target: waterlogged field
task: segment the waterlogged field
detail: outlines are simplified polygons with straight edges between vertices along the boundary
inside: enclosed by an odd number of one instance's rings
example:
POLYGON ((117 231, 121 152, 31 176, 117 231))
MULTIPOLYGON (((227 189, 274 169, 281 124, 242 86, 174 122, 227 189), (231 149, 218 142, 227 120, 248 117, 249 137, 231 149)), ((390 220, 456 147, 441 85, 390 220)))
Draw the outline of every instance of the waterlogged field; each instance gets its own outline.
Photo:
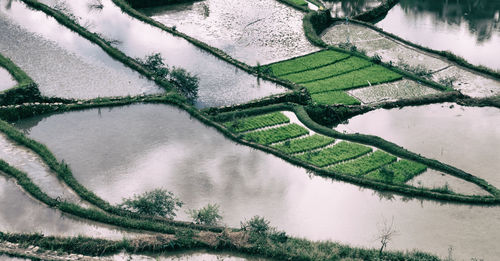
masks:
POLYGON ((3 91, 11 88, 15 86, 17 83, 15 80, 7 70, 0 66, 0 91, 3 91))
POLYGON ((344 104, 349 105, 360 104, 360 102, 356 99, 343 91, 402 79, 402 76, 370 61, 331 50, 327 50, 268 65, 263 69, 278 77, 304 86, 309 92, 313 101, 318 104, 344 104))

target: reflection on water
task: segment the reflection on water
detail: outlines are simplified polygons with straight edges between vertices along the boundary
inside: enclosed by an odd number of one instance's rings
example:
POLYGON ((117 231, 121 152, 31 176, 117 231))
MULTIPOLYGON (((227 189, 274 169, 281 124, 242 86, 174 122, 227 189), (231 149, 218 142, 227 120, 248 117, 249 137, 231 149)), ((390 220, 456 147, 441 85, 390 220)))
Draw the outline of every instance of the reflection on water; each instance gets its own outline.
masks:
POLYGON ((96 225, 95 223, 81 220, 77 218, 68 216, 55 209, 42 205, 23 192, 16 184, 13 179, 7 179, 4 174, 0 173, 0 231, 14 233, 41 233, 48 236, 76 236, 81 235, 85 236, 118 240, 124 237, 129 237, 134 234, 106 227, 105 225, 96 225))
POLYGON ((481 64, 499 70, 500 66, 500 35, 500 0, 423 0, 419 1, 407 0, 401 0, 399 4, 391 10, 385 18, 376 25, 387 31, 400 36, 406 39, 434 49, 449 50, 475 64, 481 64))
POLYGON ((30 10, 23 2, 14 1, 9 5, 5 5, 5 1, 0 0, 0 52, 9 58, 32 78, 39 86, 41 93, 46 96, 52 96, 68 98, 92 98, 108 96, 136 95, 146 93, 158 93, 162 92, 153 82, 142 78, 137 72, 131 70, 109 56, 100 48, 61 25, 54 19, 39 11, 30 10))
POLYGON ((388 110, 380 109, 350 119, 348 124, 340 125, 335 129, 340 131, 355 132, 376 135, 402 146, 413 152, 420 153, 427 157, 436 159, 485 179, 495 186, 500 187, 500 163, 498 156, 500 152, 500 110, 496 108, 465 107, 450 103, 413 107, 408 107, 388 110))
POLYGON ((8 71, 4 68, 0 66, 0 91, 3 91, 13 87, 18 83, 15 80, 8 71))
POLYGON ((354 16, 371 9, 381 4, 381 0, 340 0, 342 1, 334 0, 326 0, 325 8, 331 8, 332 17, 337 17, 354 16))
POLYGON ((186 203, 178 215, 180 219, 188 220, 184 211, 190 208, 198 208, 210 203, 218 203, 221 207, 225 224, 237 228, 240 221, 258 215, 267 217, 274 225, 290 234, 316 240, 330 239, 359 246, 378 247, 377 235, 380 222, 393 217, 399 234, 390 245, 393 249, 419 249, 446 256, 450 244, 455 248, 455 256, 466 259, 473 257, 492 258, 500 255, 500 249, 495 247, 500 233, 500 208, 474 207, 411 199, 388 193, 378 193, 372 190, 315 176, 276 157, 232 142, 216 131, 190 118, 187 113, 166 105, 134 105, 129 107, 95 109, 41 117, 36 121, 22 121, 17 123, 17 127, 25 129, 31 137, 47 145, 55 154, 58 159, 64 159, 71 167, 78 181, 111 203, 118 203, 124 197, 161 187, 171 190, 186 203))
POLYGON ((112 256, 113 261, 144 261, 148 260, 165 261, 231 261, 264 261, 270 259, 263 258, 247 255, 237 254, 221 252, 216 252, 212 253, 201 250, 195 250, 191 251, 185 251, 169 253, 168 254, 151 256, 122 253, 112 256))
MULTIPOLYGON (((286 91, 286 89, 282 88, 271 82, 262 80, 239 69, 232 65, 221 60, 181 38, 175 37, 168 33, 132 18, 123 12, 109 0, 102 0, 103 8, 98 10, 88 8, 88 4, 94 1, 86 0, 78 1, 65 0, 57 2, 63 5, 65 9, 79 19, 79 23, 88 25, 90 31, 99 33, 107 39, 115 41, 116 47, 131 57, 144 57, 153 53, 161 53, 165 59, 165 63, 171 66, 181 67, 200 78, 199 95, 196 105, 202 107, 220 106, 246 102, 251 100, 286 91)), ((49 5, 54 0, 45 0, 49 5)))

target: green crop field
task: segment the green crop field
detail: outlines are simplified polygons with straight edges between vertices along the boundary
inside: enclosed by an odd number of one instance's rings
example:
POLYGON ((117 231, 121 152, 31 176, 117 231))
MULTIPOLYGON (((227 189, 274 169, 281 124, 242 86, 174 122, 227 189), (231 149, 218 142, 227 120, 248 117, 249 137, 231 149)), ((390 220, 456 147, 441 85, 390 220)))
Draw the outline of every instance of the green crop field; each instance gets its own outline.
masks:
POLYGON ((234 121, 225 122, 224 125, 232 131, 237 132, 243 132, 257 129, 261 128, 290 122, 289 118, 280 112, 275 112, 267 114, 251 117, 240 119, 232 120, 234 121))
POLYGON ((349 57, 350 55, 330 50, 326 50, 303 56, 289 60, 272 64, 267 66, 267 67, 271 68, 272 72, 275 76, 282 76, 288 74, 294 73, 322 66, 333 63, 339 60, 349 57))
POLYGON ((367 156, 356 159, 355 160, 336 165, 328 169, 335 171, 339 173, 353 175, 358 175, 356 176, 362 175, 391 163, 397 160, 397 158, 383 151, 378 150, 373 153, 367 156))
POLYGON ((372 151, 371 147, 367 147, 359 144, 343 141, 331 147, 315 152, 311 152, 296 156, 300 159, 319 167, 323 167, 343 161, 359 157, 372 151))
POLYGON ((333 91, 329 92, 325 92, 314 94, 311 95, 311 97, 312 101, 318 104, 328 105, 331 104, 359 105, 361 102, 355 98, 343 91, 333 91))
POLYGON ((275 128, 264 130, 247 133, 243 135, 244 139, 266 145, 277 142, 284 141, 291 138, 294 138, 305 135, 310 132, 296 123, 291 124, 275 128))
POLYGON ((372 179, 398 184, 403 184, 410 180, 414 177, 426 171, 426 166, 422 164, 415 162, 407 160, 401 160, 384 167, 383 169, 373 171, 364 177, 372 179))
POLYGON ((360 69, 361 68, 366 67, 372 64, 370 61, 356 57, 350 57, 350 58, 340 61, 336 63, 324 66, 313 70, 309 70, 297 73, 290 74, 282 76, 281 78, 294 82, 299 84, 318 80, 337 75, 360 69))
POLYGON ((297 5, 302 6, 306 6, 308 5, 306 1, 302 0, 287 0, 297 5))
POLYGON ((402 78, 402 76, 379 65, 375 65, 359 70, 326 79, 308 83, 302 85, 308 89, 310 93, 318 93, 327 91, 340 90, 345 90, 360 87, 396 80, 402 78))
POLYGON ((335 139, 326 136, 315 134, 310 136, 303 138, 286 141, 284 143, 271 146, 277 149, 286 153, 290 154, 308 151, 326 146, 334 142, 335 139))

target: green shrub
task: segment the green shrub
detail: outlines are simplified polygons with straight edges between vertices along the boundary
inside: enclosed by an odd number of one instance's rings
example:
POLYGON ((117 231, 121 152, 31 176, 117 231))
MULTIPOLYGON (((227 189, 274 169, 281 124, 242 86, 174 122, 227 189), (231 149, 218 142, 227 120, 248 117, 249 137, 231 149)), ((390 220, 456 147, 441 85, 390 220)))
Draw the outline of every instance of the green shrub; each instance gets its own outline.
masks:
POLYGON ((252 232, 250 233, 264 234, 268 232, 271 229, 270 222, 263 217, 256 215, 249 220, 244 222, 240 222, 240 225, 242 230, 252 232))
POLYGON ((200 209, 191 209, 187 212, 196 224, 201 224, 210 226, 214 226, 218 225, 221 221, 222 220, 222 216, 220 214, 219 205, 215 204, 209 204, 204 207, 200 209))
POLYGON ((141 195, 134 195, 134 198, 124 199, 123 202, 118 206, 126 210, 150 216, 158 216, 167 218, 172 219, 176 216, 176 212, 184 203, 177 198, 176 198, 173 193, 167 190, 163 189, 155 189, 155 190, 146 192, 141 195))

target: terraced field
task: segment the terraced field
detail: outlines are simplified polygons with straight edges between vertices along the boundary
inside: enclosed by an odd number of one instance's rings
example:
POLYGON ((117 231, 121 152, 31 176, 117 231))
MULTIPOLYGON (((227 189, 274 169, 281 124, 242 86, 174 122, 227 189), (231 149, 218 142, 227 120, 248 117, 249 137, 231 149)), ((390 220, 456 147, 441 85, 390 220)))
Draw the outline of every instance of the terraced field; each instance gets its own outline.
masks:
POLYGON ((348 104, 346 105, 361 104, 358 100, 343 91, 399 80, 403 78, 401 75, 390 70, 382 66, 362 58, 331 50, 326 50, 311 54, 272 64, 265 66, 266 70, 271 74, 282 79, 290 81, 303 86, 308 90, 314 102, 320 104, 348 104))

